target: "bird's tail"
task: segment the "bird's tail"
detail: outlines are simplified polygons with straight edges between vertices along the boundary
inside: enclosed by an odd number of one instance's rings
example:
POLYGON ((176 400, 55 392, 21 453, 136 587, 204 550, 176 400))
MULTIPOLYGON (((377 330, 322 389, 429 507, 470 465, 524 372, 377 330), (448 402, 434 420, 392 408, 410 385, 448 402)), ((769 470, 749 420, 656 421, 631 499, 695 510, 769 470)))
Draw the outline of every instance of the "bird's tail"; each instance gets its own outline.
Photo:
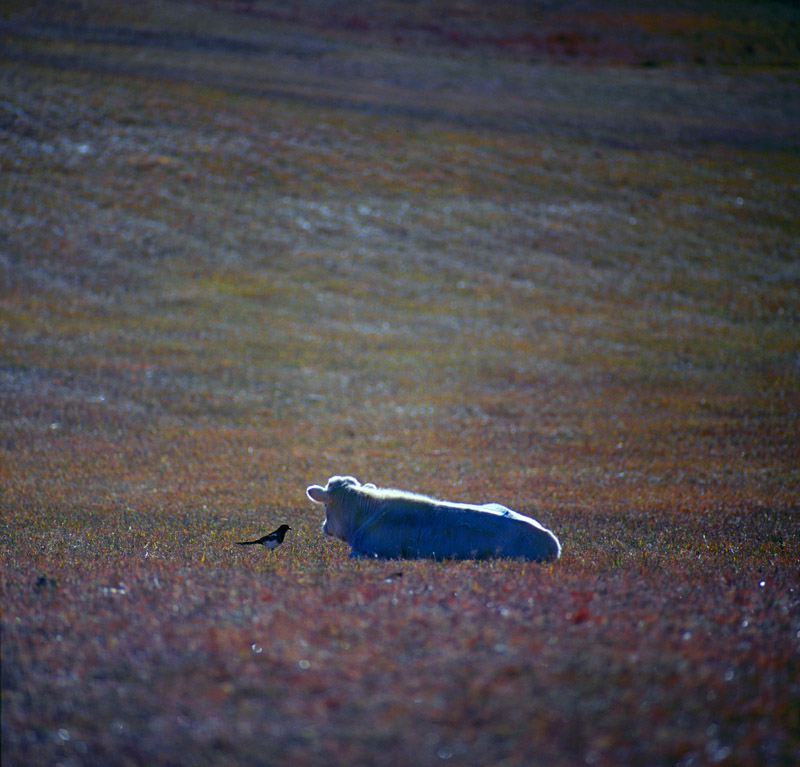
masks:
POLYGON ((250 542, 236 542, 237 545, 244 545, 242 546, 249 545, 254 545, 258 543, 257 541, 252 541, 250 542))

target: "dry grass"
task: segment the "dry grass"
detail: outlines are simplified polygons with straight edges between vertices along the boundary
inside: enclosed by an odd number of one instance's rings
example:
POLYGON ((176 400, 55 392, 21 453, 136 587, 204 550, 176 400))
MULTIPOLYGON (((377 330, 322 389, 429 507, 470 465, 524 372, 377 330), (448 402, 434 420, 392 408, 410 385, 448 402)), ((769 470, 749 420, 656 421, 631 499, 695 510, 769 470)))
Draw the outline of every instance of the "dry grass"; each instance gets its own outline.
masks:
POLYGON ((2 637, 2 751, 4 764, 494 764, 789 765, 800 759, 800 429, 800 260, 797 50, 787 31, 799 20, 788 4, 774 3, 750 24, 744 3, 718 3, 709 11, 611 4, 603 15, 574 14, 566 4, 521 17, 521 4, 494 4, 491 20, 471 5, 354 4, 348 16, 321 2, 306 17, 269 2, 113 4, 93 0, 58 8, 25 4, 3 11, 0 89, 0 465, 2 637), (534 515, 560 535, 565 556, 551 568, 514 563, 352 562, 344 545, 324 538, 304 488, 335 473, 474 502, 494 500, 534 515), (230 545, 286 522, 294 528, 283 547, 268 555, 230 545))

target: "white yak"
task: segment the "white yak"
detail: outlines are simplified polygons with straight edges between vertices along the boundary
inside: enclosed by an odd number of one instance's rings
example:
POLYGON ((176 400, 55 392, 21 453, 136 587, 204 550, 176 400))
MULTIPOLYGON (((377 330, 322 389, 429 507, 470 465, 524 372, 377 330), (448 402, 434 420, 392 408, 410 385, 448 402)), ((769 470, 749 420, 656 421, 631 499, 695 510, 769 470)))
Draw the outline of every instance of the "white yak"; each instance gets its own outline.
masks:
POLYGON ((535 520, 495 503, 481 505, 447 502, 421 495, 394 489, 381 489, 370 483, 364 484, 350 476, 332 476, 325 487, 313 484, 306 489, 309 499, 325 506, 326 516, 322 531, 351 545, 351 557, 462 559, 479 559, 495 557, 521 558, 538 561, 550 561, 558 559, 561 553, 560 543, 554 534, 535 520))

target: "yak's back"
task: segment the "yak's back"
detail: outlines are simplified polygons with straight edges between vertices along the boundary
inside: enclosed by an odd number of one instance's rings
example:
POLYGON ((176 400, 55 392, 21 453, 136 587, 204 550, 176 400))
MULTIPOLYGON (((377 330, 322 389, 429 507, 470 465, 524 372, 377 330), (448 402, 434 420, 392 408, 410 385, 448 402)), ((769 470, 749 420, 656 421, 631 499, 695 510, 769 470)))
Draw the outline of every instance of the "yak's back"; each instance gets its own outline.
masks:
POLYGON ((534 520, 498 504, 474 505, 444 502, 413 494, 380 490, 369 493, 374 499, 373 510, 354 534, 351 543, 354 554, 392 558, 478 559, 494 557, 516 557, 537 560, 555 560, 560 554, 560 545, 553 534, 534 520))

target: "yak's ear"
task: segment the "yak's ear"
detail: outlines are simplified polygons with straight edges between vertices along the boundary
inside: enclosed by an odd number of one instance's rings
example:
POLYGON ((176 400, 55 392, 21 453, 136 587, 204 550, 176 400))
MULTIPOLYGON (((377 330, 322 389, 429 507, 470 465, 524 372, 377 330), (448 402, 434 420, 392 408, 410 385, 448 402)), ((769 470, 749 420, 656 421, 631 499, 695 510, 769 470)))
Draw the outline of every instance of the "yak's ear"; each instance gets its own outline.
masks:
POLYGON ((307 488, 307 496, 313 501, 323 504, 327 504, 331 498, 328 492, 322 487, 318 485, 312 485, 307 488))

